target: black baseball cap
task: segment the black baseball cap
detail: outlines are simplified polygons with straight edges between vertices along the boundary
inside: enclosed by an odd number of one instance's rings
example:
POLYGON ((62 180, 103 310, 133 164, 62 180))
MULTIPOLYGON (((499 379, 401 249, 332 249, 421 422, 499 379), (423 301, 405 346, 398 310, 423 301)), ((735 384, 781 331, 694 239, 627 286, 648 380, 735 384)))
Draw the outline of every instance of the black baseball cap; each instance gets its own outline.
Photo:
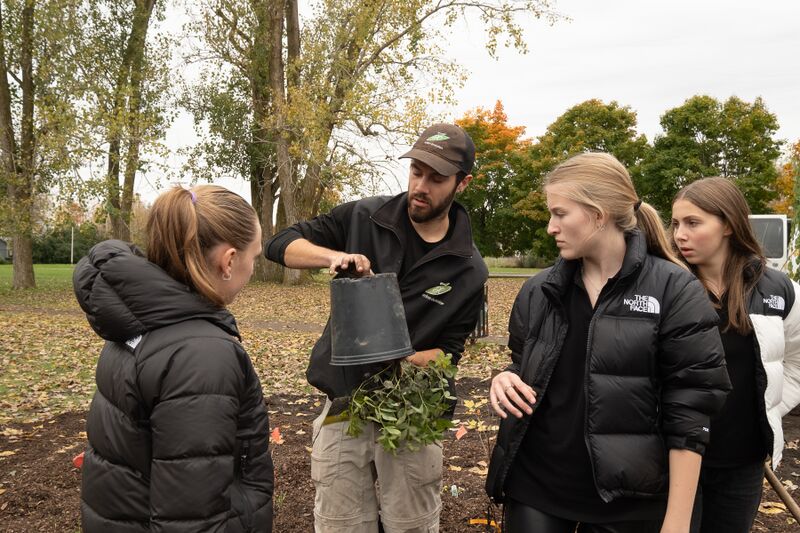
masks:
POLYGON ((463 172, 467 175, 471 174, 475 159, 475 146, 471 138, 462 128, 451 124, 439 123, 426 128, 410 150, 399 158, 412 158, 428 165, 438 173, 444 176, 450 176, 463 172))

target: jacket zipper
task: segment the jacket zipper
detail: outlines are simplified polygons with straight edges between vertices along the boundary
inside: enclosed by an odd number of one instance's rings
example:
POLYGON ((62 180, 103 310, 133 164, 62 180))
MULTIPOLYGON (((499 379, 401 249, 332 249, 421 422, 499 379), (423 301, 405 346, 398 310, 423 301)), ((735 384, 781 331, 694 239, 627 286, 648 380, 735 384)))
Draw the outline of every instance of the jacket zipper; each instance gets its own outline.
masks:
POLYGON ((591 356, 590 349, 596 318, 602 313, 601 304, 605 304, 610 294, 613 293, 622 278, 616 279, 611 287, 605 286, 598 295, 589 325, 587 338, 585 363, 583 380, 584 384, 584 396, 585 400, 584 415, 584 440, 591 467, 593 481, 598 494, 606 504, 610 501, 599 486, 596 474, 595 461, 589 444, 588 431, 588 415, 589 405, 588 382, 590 371, 591 356))
POLYGON ((608 501, 600 489, 597 481, 596 470, 589 442, 588 433, 588 409, 589 405, 588 380, 590 369, 591 358, 590 349, 593 333, 594 325, 600 309, 600 297, 603 295, 601 290, 589 324, 588 331, 585 355, 585 363, 583 380, 584 386, 584 439, 586 450, 590 460, 593 482, 598 493, 604 502, 608 504, 608 501))
POLYGON ((250 440, 243 440, 239 455, 239 467, 240 489, 242 497, 244 509, 243 524, 248 532, 252 530, 253 512, 247 493, 246 487, 244 483, 244 479, 247 471, 247 464, 249 457, 250 440))

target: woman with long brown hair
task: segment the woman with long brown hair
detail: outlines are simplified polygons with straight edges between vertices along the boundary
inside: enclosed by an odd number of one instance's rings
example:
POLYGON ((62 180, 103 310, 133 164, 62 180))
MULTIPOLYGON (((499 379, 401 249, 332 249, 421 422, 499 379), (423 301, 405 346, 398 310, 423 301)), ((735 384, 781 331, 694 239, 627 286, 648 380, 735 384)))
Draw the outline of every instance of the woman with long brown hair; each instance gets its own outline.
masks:
POLYGON ((700 280, 717 311, 728 370, 733 387, 722 410, 711 421, 711 437, 703 463, 692 524, 692 532, 710 532, 742 533, 750 531, 761 499, 765 459, 771 455, 773 466, 778 466, 784 444, 780 418, 800 402, 800 305, 796 301, 799 287, 784 274, 766 267, 766 259, 748 221, 749 208, 742 193, 727 178, 713 177, 695 181, 679 191, 673 203, 671 232, 674 248, 700 280))
POLYGON ((494 502, 504 502, 505 532, 551 533, 594 532, 616 533, 687 532, 703 447, 708 438, 708 419, 722 404, 728 387, 715 315, 697 279, 675 258, 656 210, 639 199, 626 168, 610 154, 588 153, 570 158, 548 174, 544 186, 550 217, 548 232, 555 239, 561 255, 554 265, 527 281, 517 297, 508 326, 512 364, 492 380, 489 400, 502 419, 487 478, 487 492, 494 502))
POLYGON ((87 418, 88 445, 83 466, 81 497, 82 531, 110 533, 157 531, 270 532, 272 525, 273 467, 268 447, 269 423, 260 382, 242 345, 235 319, 226 308, 252 276, 254 262, 261 252, 261 229, 253 208, 243 198, 221 187, 206 184, 189 190, 176 187, 160 195, 152 206, 147 223, 147 256, 133 245, 115 239, 98 244, 77 264, 73 279, 75 294, 94 331, 106 341, 95 372, 97 387, 87 418))

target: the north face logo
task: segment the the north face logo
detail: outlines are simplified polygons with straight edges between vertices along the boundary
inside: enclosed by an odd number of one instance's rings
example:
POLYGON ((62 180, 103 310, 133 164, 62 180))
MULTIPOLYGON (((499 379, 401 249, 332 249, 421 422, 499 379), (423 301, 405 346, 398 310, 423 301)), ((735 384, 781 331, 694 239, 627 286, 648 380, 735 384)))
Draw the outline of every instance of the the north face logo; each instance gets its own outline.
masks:
POLYGON ((765 304, 767 304, 769 308, 781 311, 785 311, 785 301, 783 297, 776 295, 770 295, 770 297, 763 300, 765 304))
POLYGON ((125 341, 125 344, 131 348, 134 351, 142 339, 142 335, 140 335, 136 337, 125 341))
POLYGON ((660 314, 660 304, 656 298, 652 296, 642 295, 634 295, 634 297, 623 300, 624 305, 628 305, 631 311, 655 314, 660 314))

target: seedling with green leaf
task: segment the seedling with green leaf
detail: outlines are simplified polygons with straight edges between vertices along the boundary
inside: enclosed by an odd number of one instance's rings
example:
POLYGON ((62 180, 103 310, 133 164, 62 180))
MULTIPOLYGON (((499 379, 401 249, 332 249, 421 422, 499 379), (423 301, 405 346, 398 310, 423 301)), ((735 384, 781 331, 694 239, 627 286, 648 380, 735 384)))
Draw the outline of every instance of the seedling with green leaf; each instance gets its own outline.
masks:
POLYGON ((450 393, 448 380, 454 378, 457 370, 448 354, 442 354, 423 368, 403 360, 392 364, 384 371, 367 380, 353 393, 348 412, 349 422, 348 435, 353 436, 360 435, 366 422, 375 422, 379 431, 378 441, 385 450, 396 453, 403 448, 414 451, 422 447, 442 440, 445 431, 453 427, 452 421, 445 416, 457 399, 450 393))

